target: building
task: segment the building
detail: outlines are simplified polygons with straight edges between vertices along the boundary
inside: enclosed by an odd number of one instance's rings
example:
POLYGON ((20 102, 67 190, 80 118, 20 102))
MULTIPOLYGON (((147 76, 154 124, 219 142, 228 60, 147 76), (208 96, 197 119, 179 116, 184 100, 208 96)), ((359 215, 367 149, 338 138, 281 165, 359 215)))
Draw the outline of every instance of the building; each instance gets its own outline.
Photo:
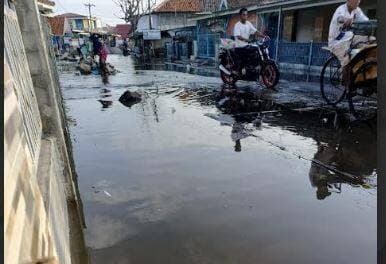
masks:
POLYGON ((80 196, 77 188, 75 168, 72 158, 71 142, 66 125, 66 116, 61 95, 59 81, 54 64, 54 59, 48 45, 44 21, 36 0, 18 1, 4 0, 4 68, 4 167, 4 209, 3 213, 4 237, 4 263, 10 264, 25 263, 61 263, 66 264, 89 263, 83 232, 85 228, 80 196))
POLYGON ((38 0, 37 3, 40 14, 44 16, 49 16, 47 17, 53 16, 54 10, 53 10, 55 6, 55 2, 54 1, 46 0, 38 0))
POLYGON ((95 32, 99 30, 97 27, 99 21, 96 17, 92 17, 91 20, 86 16, 74 13, 65 13, 59 15, 47 18, 47 20, 50 26, 51 30, 52 43, 56 50, 62 52, 66 50, 71 52, 76 50, 79 46, 87 42, 90 32, 95 32))
POLYGON ((72 31, 76 30, 77 31, 84 31, 88 32, 96 29, 97 27, 97 18, 95 17, 91 17, 91 20, 89 17, 82 15, 74 13, 66 13, 56 16, 57 17, 65 17, 67 20, 70 26, 72 31))
POLYGON ((114 30, 116 34, 120 35, 122 39, 127 38, 129 37, 132 32, 132 25, 130 24, 117 24, 114 30))
POLYGON ((146 45, 146 42, 141 45, 141 39, 144 32, 148 31, 151 24, 151 29, 159 31, 158 39, 155 39, 150 42, 152 47, 159 56, 165 55, 165 50, 168 57, 182 57, 187 58, 193 54, 193 41, 192 36, 195 35, 196 25, 196 21, 189 20, 204 10, 204 2, 201 0, 183 1, 175 0, 164 0, 153 9, 151 16, 151 20, 149 23, 149 15, 144 16, 139 19, 136 32, 137 37, 136 46, 146 45))

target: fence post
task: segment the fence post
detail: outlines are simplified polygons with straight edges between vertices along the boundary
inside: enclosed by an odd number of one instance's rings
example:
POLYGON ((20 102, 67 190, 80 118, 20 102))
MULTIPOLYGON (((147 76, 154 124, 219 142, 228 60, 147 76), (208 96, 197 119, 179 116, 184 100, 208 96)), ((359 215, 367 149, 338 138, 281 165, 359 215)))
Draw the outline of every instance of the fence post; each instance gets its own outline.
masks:
POLYGON ((307 82, 309 82, 310 76, 311 66, 313 51, 313 40, 311 40, 310 45, 309 53, 308 62, 307 80, 307 82))
POLYGON ((279 43, 281 32, 282 15, 282 7, 280 7, 279 11, 278 20, 277 33, 276 44, 275 57, 275 61, 278 61, 279 44, 279 43))

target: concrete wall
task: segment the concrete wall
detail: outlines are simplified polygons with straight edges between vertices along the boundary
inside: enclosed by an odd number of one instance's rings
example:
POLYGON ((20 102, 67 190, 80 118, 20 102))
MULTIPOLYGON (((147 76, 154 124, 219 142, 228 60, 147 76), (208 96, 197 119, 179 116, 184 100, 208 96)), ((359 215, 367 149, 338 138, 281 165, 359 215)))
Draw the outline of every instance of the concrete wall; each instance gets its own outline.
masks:
POLYGON ((18 1, 16 7, 9 0, 5 0, 4 5, 4 139, 5 158, 4 163, 4 217, 5 263, 88 263, 83 234, 84 222, 76 182, 76 178, 58 81, 58 77, 54 63, 45 26, 40 16, 36 1, 18 1))

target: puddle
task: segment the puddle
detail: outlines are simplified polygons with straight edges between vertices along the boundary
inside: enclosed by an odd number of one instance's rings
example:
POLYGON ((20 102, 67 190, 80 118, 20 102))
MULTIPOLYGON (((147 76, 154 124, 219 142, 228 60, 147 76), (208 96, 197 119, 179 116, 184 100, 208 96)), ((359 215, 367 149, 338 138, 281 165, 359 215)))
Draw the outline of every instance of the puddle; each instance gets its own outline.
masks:
POLYGON ((67 72, 60 75, 63 92, 69 115, 76 125, 70 127, 73 140, 74 155, 87 226, 86 235, 93 263, 330 263, 332 258, 335 263, 374 263, 376 259, 376 133, 366 125, 349 126, 342 124, 335 129, 332 121, 323 122, 317 113, 290 113, 274 101, 275 93, 257 89, 257 93, 248 85, 243 86, 240 93, 223 90, 219 78, 192 75, 166 71, 138 70, 129 57, 109 56, 109 60, 121 73, 110 77, 108 86, 103 84, 99 76, 77 76, 67 72), (142 100, 128 108, 118 101, 126 90, 139 91, 143 94, 142 100), (342 176, 341 172, 360 179, 359 183, 342 176))

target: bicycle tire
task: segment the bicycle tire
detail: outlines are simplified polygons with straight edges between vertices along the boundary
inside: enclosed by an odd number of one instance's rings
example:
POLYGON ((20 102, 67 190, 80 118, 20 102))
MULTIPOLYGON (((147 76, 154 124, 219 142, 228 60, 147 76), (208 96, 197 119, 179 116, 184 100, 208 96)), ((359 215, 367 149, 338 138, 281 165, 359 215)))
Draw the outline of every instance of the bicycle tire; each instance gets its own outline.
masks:
MULTIPOLYGON (((326 61, 322 69, 320 77, 320 87, 322 96, 328 105, 330 105, 334 106, 341 102, 345 97, 347 92, 347 90, 345 89, 339 94, 335 100, 334 100, 330 98, 325 90, 326 88, 324 83, 326 78, 325 74, 327 73, 327 67, 334 61, 339 61, 337 57, 333 55, 326 61)), ((328 79, 331 83, 331 73, 330 71, 330 76, 328 79)))

